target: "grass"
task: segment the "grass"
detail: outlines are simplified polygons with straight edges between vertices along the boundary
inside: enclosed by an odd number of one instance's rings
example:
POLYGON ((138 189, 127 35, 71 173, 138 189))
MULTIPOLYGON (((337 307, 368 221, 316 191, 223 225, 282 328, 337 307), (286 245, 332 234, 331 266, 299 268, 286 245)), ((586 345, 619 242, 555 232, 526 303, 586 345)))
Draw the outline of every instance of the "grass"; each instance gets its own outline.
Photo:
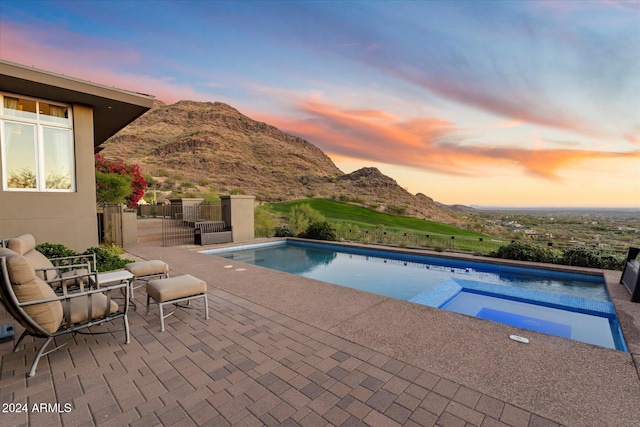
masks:
POLYGON ((472 238, 489 237, 483 234, 447 224, 410 217, 384 213, 358 206, 327 199, 312 198, 314 199, 301 199, 279 203, 272 203, 264 205, 266 209, 276 214, 287 217, 293 207, 302 204, 308 204, 314 209, 322 213, 330 224, 346 223, 356 225, 362 229, 374 229, 380 225, 384 226, 385 230, 415 234, 423 234, 472 238))

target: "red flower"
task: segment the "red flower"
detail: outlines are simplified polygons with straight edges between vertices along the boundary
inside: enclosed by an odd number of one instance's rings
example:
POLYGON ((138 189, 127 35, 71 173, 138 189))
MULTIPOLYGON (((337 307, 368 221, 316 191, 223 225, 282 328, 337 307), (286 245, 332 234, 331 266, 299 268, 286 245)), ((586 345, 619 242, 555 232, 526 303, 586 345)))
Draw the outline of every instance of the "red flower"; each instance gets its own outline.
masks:
POLYGON ((138 164, 131 165, 127 165, 120 159, 106 159, 99 154, 95 154, 95 166, 98 171, 105 173, 112 173, 131 176, 132 182, 132 192, 126 199, 128 207, 132 208, 136 207, 137 203, 144 195, 147 184, 143 176, 140 168, 138 164))

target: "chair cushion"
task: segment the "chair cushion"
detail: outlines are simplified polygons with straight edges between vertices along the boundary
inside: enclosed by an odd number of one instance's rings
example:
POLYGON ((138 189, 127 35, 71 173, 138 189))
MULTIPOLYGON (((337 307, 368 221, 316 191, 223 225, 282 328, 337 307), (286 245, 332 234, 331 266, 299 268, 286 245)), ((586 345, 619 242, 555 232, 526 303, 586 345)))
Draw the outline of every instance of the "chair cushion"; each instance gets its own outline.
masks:
POLYGON ((20 255, 25 255, 28 251, 35 250, 36 242, 34 237, 30 234, 24 234, 17 237, 9 239, 8 248, 14 251, 20 255))
MULTIPOLYGON (((22 303, 47 298, 55 298, 56 294, 51 287, 36 275, 33 266, 23 257, 18 255, 11 257, 7 257, 7 268, 12 287, 18 301, 22 303)), ((49 302, 23 307, 23 310, 41 327, 47 332, 52 333, 58 330, 62 322, 63 316, 62 304, 58 301, 49 302)))
POLYGON ((9 257, 7 258, 13 257, 19 255, 14 251, 7 248, 1 247, 0 248, 0 257, 9 257))
POLYGON ((190 275, 184 275, 171 278, 151 280, 146 285, 147 294, 157 302, 164 302, 205 293, 207 292, 207 286, 205 282, 190 275))
MULTIPOLYGON (((107 304, 107 296, 102 293, 96 293, 91 295, 92 301, 92 306, 91 317, 89 320, 88 303, 89 294, 83 297, 71 298, 68 310, 66 304, 64 306, 64 312, 65 318, 70 318, 71 323, 77 323, 86 321, 96 319, 105 315, 107 304)), ((118 304, 112 300, 110 304, 110 314, 118 311, 118 304)))
POLYGON ((168 265, 164 262, 160 260, 150 260, 146 261, 140 261, 126 264, 125 269, 132 273, 136 278, 141 277, 153 275, 166 274, 168 273, 169 269, 168 265))
POLYGON ((51 261, 45 256, 35 249, 36 243, 34 237, 30 234, 24 234, 17 237, 10 239, 8 243, 8 248, 25 257, 35 269, 52 269, 45 272, 40 271, 36 272, 37 276, 44 280, 52 280, 57 278, 57 274, 51 261))

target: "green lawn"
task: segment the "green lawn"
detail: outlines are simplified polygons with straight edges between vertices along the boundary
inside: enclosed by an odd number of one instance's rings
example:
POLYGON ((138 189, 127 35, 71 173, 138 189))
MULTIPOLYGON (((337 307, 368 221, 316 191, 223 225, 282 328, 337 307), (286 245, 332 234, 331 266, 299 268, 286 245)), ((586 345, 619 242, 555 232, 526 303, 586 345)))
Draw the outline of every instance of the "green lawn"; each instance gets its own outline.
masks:
POLYGON ((345 223, 356 225, 362 229, 374 229, 379 225, 383 225, 385 230, 416 234, 423 234, 474 238, 489 237, 483 234, 451 225, 410 217, 387 214, 358 206, 326 199, 314 198, 310 199, 302 199, 278 203, 265 204, 265 208, 271 212, 287 217, 294 206, 302 204, 308 204, 314 209, 322 213, 330 224, 345 223))

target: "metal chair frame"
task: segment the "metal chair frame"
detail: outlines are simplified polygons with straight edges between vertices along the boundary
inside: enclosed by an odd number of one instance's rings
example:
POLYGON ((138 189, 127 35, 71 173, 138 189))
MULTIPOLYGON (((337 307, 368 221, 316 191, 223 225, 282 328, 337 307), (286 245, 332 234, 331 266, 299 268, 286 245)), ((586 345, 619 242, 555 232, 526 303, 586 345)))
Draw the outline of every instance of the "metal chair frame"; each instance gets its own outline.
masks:
MULTIPOLYGON (((115 331, 97 332, 81 332, 86 329, 119 319, 123 320, 126 342, 130 344, 130 333, 128 320, 129 296, 129 283, 122 283, 97 289, 93 289, 82 286, 76 291, 69 292, 68 286, 62 281, 62 295, 45 299, 30 301, 22 303, 18 301, 9 278, 5 257, 0 257, 0 302, 14 319, 23 326, 25 330, 14 345, 13 351, 16 352, 19 345, 27 335, 37 338, 45 338, 44 342, 37 352, 28 374, 29 378, 34 375, 38 364, 41 357, 59 349, 69 343, 77 333, 88 333, 93 334, 110 333, 115 331), (60 301, 69 311, 71 300, 75 298, 87 298, 87 316, 89 320, 73 324, 69 318, 64 319, 58 330, 52 333, 45 330, 31 318, 24 308, 32 305, 56 301, 60 301), (92 319, 92 295, 100 293, 107 295, 107 301, 105 313, 97 318, 92 319), (110 314, 110 305, 113 293, 122 293, 125 297, 123 308, 110 314), (71 338, 64 343, 49 350, 45 351, 54 338, 71 333, 71 338)), ((97 282, 97 272, 84 274, 79 274, 65 279, 76 279, 81 283, 91 277, 97 282)))

